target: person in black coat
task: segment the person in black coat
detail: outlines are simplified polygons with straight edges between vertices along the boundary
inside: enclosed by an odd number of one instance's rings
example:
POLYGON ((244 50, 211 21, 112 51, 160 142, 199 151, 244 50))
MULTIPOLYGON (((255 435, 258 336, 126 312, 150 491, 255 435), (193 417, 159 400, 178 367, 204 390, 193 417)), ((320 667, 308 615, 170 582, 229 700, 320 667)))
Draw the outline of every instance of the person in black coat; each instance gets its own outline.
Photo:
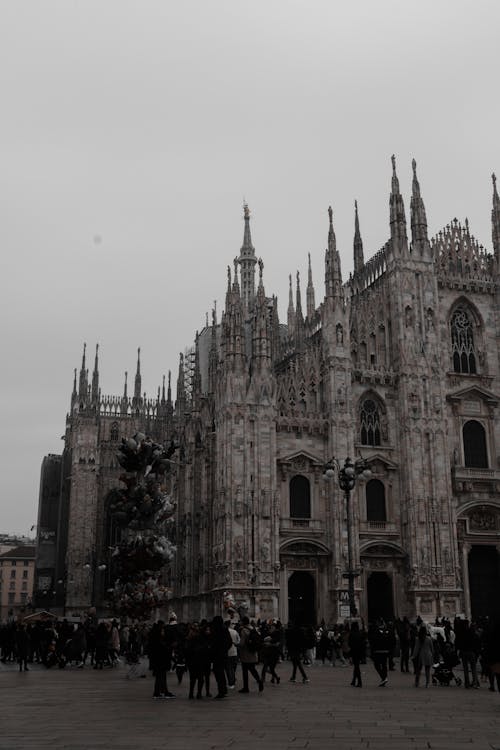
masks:
POLYGON ((167 633, 167 629, 164 623, 160 621, 153 626, 150 637, 149 648, 149 656, 151 666, 155 679, 153 698, 172 698, 176 697, 167 689, 167 672, 170 667, 172 650, 171 644, 167 633))
POLYGON ((388 658, 390 650, 390 636, 383 619, 379 619, 376 625, 371 631, 369 637, 371 654, 375 668, 380 677, 379 687, 385 687, 387 683, 388 663, 388 658))
POLYGON ((353 665, 353 674, 351 684, 353 686, 362 687, 362 680, 360 668, 360 663, 365 661, 366 655, 366 634, 364 630, 360 630, 358 621, 354 621, 351 625, 348 644, 349 643, 350 654, 353 665))
POLYGON ((19 671, 23 671, 23 664, 24 666, 24 671, 29 671, 27 664, 30 647, 30 638, 24 623, 19 623, 16 628, 15 635, 15 640, 19 667, 19 671))
POLYGON ((217 686, 218 691, 215 699, 222 700, 227 694, 227 685, 224 666, 227 654, 232 645, 232 639, 227 629, 224 625, 222 617, 217 615, 213 619, 211 625, 211 649, 212 667, 217 686))
POLYGON ((302 681, 305 683, 310 682, 302 665, 302 654, 306 647, 306 636, 303 628, 296 624, 290 624, 290 625, 286 632, 286 645, 288 654, 293 666, 290 682, 295 682, 298 669, 302 677, 302 681))
POLYGON ((190 625, 185 642, 185 654, 186 664, 189 674, 189 699, 193 699, 195 687, 197 688, 197 693, 196 698, 201 699, 204 680, 204 675, 206 656, 205 640, 201 634, 199 625, 195 622, 190 625))

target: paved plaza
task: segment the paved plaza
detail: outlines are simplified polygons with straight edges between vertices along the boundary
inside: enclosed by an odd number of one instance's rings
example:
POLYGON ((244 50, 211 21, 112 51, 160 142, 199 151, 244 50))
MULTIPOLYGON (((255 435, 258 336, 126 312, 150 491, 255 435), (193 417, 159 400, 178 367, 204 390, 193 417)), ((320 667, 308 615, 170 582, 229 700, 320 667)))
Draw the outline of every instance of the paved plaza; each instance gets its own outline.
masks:
POLYGON ((0 666, 0 750, 38 749, 99 750, 206 750, 228 748, 236 750, 297 750, 301 748, 316 750, 415 750, 500 749, 500 694, 489 692, 484 682, 478 691, 451 686, 414 689, 412 676, 391 671, 389 686, 380 689, 371 662, 363 668, 364 687, 360 689, 350 687, 350 669, 315 666, 309 669, 310 684, 289 684, 290 664, 278 665, 281 685, 268 684, 261 695, 251 682, 251 693, 245 696, 232 691, 226 700, 188 700, 186 678, 178 688, 174 674, 169 674, 169 688, 178 695, 176 700, 152 700, 153 681, 149 673, 146 679, 127 680, 127 667, 98 671, 84 669, 46 670, 35 665, 28 673, 19 673, 14 666, 0 666))

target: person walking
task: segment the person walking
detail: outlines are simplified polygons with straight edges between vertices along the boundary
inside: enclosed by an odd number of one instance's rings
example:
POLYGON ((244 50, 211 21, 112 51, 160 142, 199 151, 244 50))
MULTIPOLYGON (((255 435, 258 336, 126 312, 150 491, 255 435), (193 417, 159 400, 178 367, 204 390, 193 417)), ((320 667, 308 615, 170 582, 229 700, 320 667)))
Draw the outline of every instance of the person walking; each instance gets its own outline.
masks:
POLYGON ((242 617, 242 627, 240 633, 239 653, 242 670, 243 687, 238 691, 241 693, 249 693, 249 682, 248 675, 251 674, 257 683, 259 688, 259 692, 263 692, 264 684, 257 671, 256 666, 259 658, 257 649, 254 644, 261 639, 259 635, 251 625, 248 616, 242 617))
POLYGON ((271 683, 276 684, 280 684, 280 679, 275 670, 277 664, 279 659, 279 638, 280 634, 276 629, 272 629, 269 635, 264 638, 261 653, 261 657, 263 665, 261 675, 261 679, 264 684, 265 680, 265 677, 268 670, 271 675, 271 683))
POLYGON ((480 641, 474 626, 466 619, 458 629, 456 646, 461 658, 464 674, 464 685, 466 689, 473 688, 479 688, 479 682, 477 672, 477 661, 480 651, 480 641))
POLYGON ((171 647, 164 622, 160 621, 152 627, 149 645, 149 654, 151 667, 155 678, 153 698, 175 698, 175 695, 168 691, 167 682, 167 671, 169 670, 171 662, 171 647))
POLYGON ((419 687, 420 677, 422 671, 422 667, 424 668, 426 681, 425 688, 429 687, 430 679, 430 669, 434 661, 434 652, 432 640, 425 625, 421 625, 418 632, 412 656, 415 668, 415 687, 419 687))
POLYGON ((225 661, 225 671, 228 689, 234 689, 236 681, 236 672, 238 660, 238 653, 237 648, 240 642, 240 637, 237 631, 233 626, 231 620, 227 620, 225 624, 231 639, 231 646, 227 653, 225 661))
POLYGON ((397 621, 397 630, 400 646, 400 670, 404 673, 409 673, 410 639, 411 641, 411 627, 408 618, 405 616, 402 621, 400 620, 397 621))
POLYGON ((291 623, 286 633, 286 644, 288 655, 292 663, 292 674, 289 682, 296 682, 297 669, 300 672, 303 684, 310 683, 302 664, 302 655, 306 646, 306 640, 304 630, 297 624, 291 623))
POLYGON ((28 664, 28 658, 30 647, 30 638, 25 623, 18 623, 15 633, 15 642, 19 667, 19 671, 23 671, 23 666, 25 671, 29 671, 28 664))
POLYGON ((380 618, 375 626, 372 630, 369 637, 371 654, 374 666, 380 678, 379 687, 384 687, 388 684, 387 673, 388 673, 387 664, 390 648, 390 638, 389 633, 382 618, 380 618))
POLYGON ((212 667, 217 686, 217 694, 214 699, 221 700, 227 695, 227 685, 224 666, 229 649, 233 646, 231 637, 226 626, 225 628, 222 616, 218 615, 213 618, 211 626, 211 641, 212 667))
POLYGON ((362 687, 362 679, 360 667, 361 662, 365 660, 366 656, 366 635, 365 631, 360 629, 358 621, 355 621, 351 623, 348 645, 353 666, 353 674, 351 684, 351 686, 362 687))
POLYGON ((189 699, 194 699, 194 690, 197 689, 196 699, 202 699, 202 692, 204 681, 205 657, 204 651, 205 649, 205 641, 201 634, 199 624, 196 621, 189 626, 185 644, 185 655, 189 676, 189 699))

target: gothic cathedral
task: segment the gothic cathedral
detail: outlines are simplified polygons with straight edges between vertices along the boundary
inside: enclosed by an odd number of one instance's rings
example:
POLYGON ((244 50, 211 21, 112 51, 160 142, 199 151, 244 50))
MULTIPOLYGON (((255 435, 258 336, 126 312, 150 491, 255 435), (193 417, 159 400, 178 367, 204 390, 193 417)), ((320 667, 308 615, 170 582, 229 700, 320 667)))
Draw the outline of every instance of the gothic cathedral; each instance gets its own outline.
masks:
POLYGON ((120 474, 115 455, 119 440, 141 429, 160 443, 174 438, 180 447, 169 489, 178 506, 173 532, 178 554, 164 577, 172 589, 172 606, 181 620, 219 614, 228 598, 255 617, 335 622, 349 615, 348 572, 352 575, 357 610, 363 618, 406 616, 500 615, 500 360, 500 200, 493 176, 492 255, 479 245, 466 222, 452 221, 430 240, 414 161, 409 233, 393 156, 389 239, 380 251, 365 262, 356 205, 353 273, 343 282, 331 208, 324 268, 324 295, 317 306, 310 261, 304 307, 299 276, 290 285, 287 322, 279 323, 276 298, 265 291, 264 265, 252 245, 249 208, 245 205, 243 246, 228 275, 224 310, 197 334, 194 346, 181 356, 175 398, 165 380, 155 400, 142 395, 139 356, 133 395, 111 396, 100 395, 97 352, 90 381, 84 355, 78 383, 76 370, 62 456, 47 455, 42 466, 37 563, 39 601, 65 605, 66 612, 96 605, 104 612, 106 588, 110 585, 110 557, 119 533, 107 511, 107 496, 120 474), (348 504, 336 476, 325 479, 326 464, 343 465, 346 458, 361 459, 372 469, 369 479, 357 478, 348 504))

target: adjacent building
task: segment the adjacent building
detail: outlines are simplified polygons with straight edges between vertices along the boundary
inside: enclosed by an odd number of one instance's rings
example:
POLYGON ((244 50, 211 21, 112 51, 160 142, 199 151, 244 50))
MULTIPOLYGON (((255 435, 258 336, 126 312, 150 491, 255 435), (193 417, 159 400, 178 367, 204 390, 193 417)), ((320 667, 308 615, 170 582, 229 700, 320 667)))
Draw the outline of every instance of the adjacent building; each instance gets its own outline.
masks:
POLYGON ((26 607, 31 607, 35 574, 35 544, 24 544, 17 546, 9 547, 7 550, 0 552, 0 623, 22 612, 26 612, 26 607))

